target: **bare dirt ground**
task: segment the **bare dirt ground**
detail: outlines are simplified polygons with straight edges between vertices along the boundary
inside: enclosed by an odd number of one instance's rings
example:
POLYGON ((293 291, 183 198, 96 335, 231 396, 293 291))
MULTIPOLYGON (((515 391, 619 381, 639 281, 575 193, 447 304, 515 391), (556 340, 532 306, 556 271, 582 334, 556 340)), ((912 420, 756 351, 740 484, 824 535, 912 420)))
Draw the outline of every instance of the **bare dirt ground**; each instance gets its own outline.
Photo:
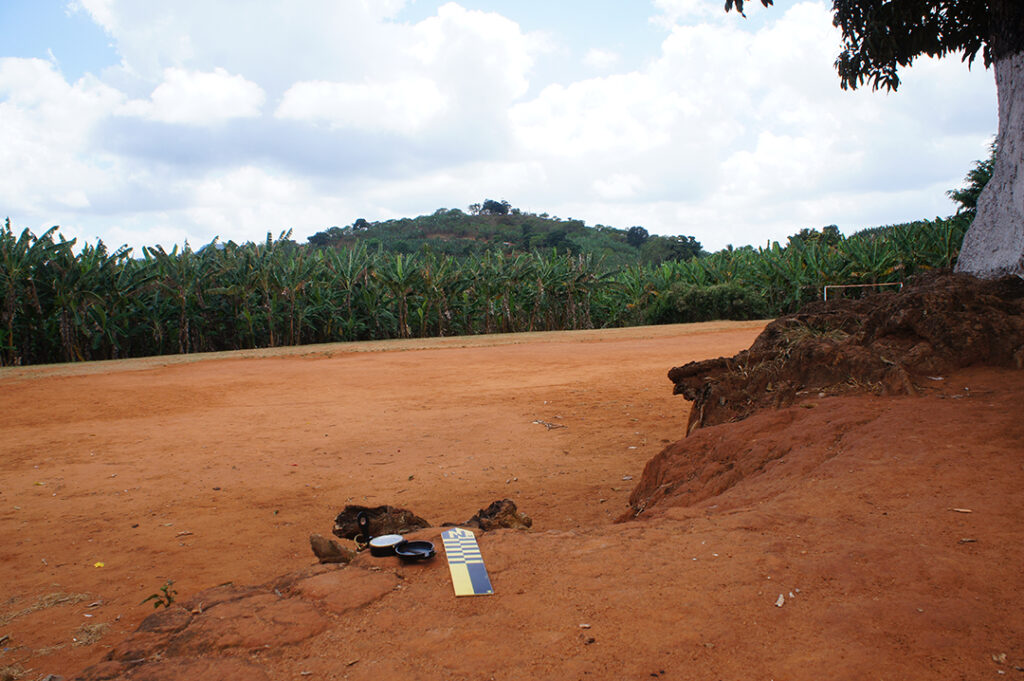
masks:
POLYGON ((765 324, 754 322, 398 342, 0 371, 0 665, 34 680, 50 674, 88 678, 411 679, 1024 679, 1024 374, 1017 370, 967 369, 945 377, 921 397, 810 397, 790 407, 707 428, 690 438, 736 453, 687 505, 665 503, 618 524, 646 462, 685 433, 689 404, 672 395, 667 369, 688 361, 733 354, 749 346, 765 324), (535 521, 530 531, 499 530, 477 537, 496 592, 489 597, 455 599, 436 528, 417 533, 438 543, 438 557, 420 566, 363 554, 349 567, 316 567, 307 535, 326 534, 345 503, 394 504, 436 523, 465 520, 489 502, 508 497, 535 521), (171 578, 197 637, 179 637, 148 664, 94 666, 110 654, 122 660, 151 653, 149 635, 131 635, 153 608, 140 602, 171 578), (227 603, 224 589, 195 594, 224 583, 269 585, 262 592, 227 603))

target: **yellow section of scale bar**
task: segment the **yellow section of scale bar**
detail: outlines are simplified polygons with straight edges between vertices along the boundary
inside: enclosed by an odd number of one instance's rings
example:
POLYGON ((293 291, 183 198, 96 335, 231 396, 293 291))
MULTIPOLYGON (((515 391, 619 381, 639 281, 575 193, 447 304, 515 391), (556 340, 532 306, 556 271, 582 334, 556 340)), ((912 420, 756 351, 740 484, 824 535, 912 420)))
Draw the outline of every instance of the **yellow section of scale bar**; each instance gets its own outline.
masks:
POLYGON ((449 566, 455 594, 457 596, 468 596, 477 595, 473 588, 472 582, 466 565, 451 564, 450 562, 449 566))

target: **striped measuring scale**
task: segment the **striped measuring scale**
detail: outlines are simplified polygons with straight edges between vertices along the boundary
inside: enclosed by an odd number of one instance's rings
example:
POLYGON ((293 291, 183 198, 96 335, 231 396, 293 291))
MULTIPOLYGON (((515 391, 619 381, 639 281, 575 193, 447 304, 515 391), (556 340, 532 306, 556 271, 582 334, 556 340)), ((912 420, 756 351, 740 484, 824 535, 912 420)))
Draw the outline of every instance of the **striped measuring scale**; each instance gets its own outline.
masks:
POLYGON ((441 534, 456 596, 476 596, 493 594, 493 589, 473 532, 460 528, 451 528, 441 534))

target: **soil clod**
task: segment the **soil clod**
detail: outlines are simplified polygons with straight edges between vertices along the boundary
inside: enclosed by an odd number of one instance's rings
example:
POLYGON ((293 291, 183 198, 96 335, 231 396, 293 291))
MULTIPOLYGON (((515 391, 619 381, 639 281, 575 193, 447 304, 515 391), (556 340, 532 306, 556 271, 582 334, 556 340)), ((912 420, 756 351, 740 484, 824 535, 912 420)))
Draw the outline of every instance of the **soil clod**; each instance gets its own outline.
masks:
POLYGON ((343 511, 336 517, 333 534, 341 538, 353 540, 362 533, 357 520, 359 514, 365 513, 369 520, 369 531, 372 537, 387 534, 404 534, 415 530, 427 528, 431 526, 429 522, 409 510, 387 505, 372 508, 358 505, 346 505, 343 511))

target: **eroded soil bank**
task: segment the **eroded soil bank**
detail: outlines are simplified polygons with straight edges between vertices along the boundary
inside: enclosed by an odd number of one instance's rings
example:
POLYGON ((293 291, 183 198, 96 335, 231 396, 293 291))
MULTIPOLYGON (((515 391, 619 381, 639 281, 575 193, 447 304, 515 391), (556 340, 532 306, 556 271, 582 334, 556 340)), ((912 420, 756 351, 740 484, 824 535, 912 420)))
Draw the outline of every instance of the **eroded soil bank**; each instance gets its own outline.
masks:
POLYGON ((750 348, 733 356, 702 360, 675 367, 668 372, 677 392, 693 402, 687 432, 709 425, 740 420, 762 409, 788 406, 808 394, 915 394, 927 388, 939 376, 968 366, 994 366, 1024 369, 1024 281, 1016 276, 992 281, 944 272, 935 272, 911 279, 901 291, 876 294, 862 299, 838 299, 810 303, 797 312, 771 322, 750 348))

